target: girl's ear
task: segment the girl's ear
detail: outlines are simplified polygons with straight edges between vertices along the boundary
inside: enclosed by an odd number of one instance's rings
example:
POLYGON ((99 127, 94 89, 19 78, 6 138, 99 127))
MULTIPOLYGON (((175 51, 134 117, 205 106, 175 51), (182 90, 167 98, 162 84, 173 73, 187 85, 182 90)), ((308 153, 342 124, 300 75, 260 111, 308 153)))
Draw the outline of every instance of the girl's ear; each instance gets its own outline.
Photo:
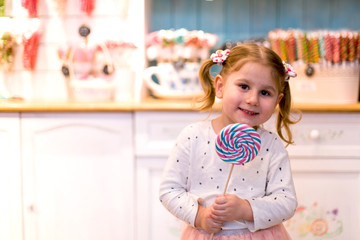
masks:
POLYGON ((221 75, 217 75, 214 80, 215 93, 217 98, 221 99, 223 96, 223 92, 225 84, 224 81, 223 77, 221 75))

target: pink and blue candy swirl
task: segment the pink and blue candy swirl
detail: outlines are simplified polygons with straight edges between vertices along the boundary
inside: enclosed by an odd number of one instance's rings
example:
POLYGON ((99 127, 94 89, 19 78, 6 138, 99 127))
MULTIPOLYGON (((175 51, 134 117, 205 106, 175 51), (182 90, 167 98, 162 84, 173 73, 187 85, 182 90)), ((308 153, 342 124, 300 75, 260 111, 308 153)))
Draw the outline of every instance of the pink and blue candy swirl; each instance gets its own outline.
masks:
POLYGON ((249 162, 254 159, 260 150, 261 143, 260 136, 255 129, 245 124, 239 123, 231 124, 223 128, 216 140, 216 151, 219 156, 223 161, 237 165, 249 162))

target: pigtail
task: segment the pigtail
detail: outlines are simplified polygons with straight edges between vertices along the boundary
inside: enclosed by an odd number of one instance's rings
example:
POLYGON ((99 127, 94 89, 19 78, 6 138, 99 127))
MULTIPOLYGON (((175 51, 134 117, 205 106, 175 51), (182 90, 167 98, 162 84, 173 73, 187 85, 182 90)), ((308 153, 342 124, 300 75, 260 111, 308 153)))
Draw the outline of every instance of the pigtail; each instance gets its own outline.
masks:
POLYGON ((294 121, 290 119, 291 109, 291 95, 289 85, 290 84, 286 81, 285 80, 283 93, 284 95, 280 102, 279 103, 279 108, 277 118, 276 126, 277 132, 282 140, 288 144, 286 146, 290 144, 293 144, 293 140, 292 135, 290 128, 290 124, 294 124, 300 121, 301 119, 301 114, 298 120, 294 121), (282 131, 283 128, 285 131, 285 137, 282 131))
POLYGON ((211 59, 204 61, 199 71, 199 76, 200 82, 204 92, 204 95, 198 99, 197 98, 197 102, 202 103, 200 107, 199 108, 200 111, 206 111, 211 109, 215 101, 215 95, 216 97, 214 85, 214 80, 212 76, 210 71, 212 66, 215 64, 211 59))

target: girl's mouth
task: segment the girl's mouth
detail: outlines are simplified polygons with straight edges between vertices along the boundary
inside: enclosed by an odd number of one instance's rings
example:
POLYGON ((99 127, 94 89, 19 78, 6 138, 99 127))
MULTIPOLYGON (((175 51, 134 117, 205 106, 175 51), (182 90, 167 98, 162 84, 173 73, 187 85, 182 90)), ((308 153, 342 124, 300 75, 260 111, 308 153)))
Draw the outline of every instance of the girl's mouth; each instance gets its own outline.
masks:
POLYGON ((252 116, 259 114, 259 113, 251 111, 245 109, 239 108, 241 111, 249 115, 253 115, 252 116))

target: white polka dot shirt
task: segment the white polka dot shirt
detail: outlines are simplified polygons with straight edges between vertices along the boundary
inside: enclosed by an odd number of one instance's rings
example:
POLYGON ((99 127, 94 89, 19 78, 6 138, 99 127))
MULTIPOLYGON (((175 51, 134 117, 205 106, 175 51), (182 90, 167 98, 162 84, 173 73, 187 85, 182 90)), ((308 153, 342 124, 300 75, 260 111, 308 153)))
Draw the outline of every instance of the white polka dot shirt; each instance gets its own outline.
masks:
MULTIPOLYGON (((193 226, 198 208, 198 200, 202 199, 201 204, 206 207, 210 206, 214 201, 217 195, 223 194, 231 164, 223 162, 218 156, 215 150, 215 141, 217 136, 212 127, 210 119, 189 125, 179 135, 165 167, 160 185, 160 201, 176 217, 193 226)), ((223 230, 247 229, 251 231, 268 228, 278 224, 292 217, 297 206, 297 202, 288 155, 278 135, 261 128, 257 130, 261 138, 261 148, 254 160, 243 165, 235 165, 230 180, 226 193, 236 194, 239 198, 248 199, 253 211, 254 221, 250 222, 242 220, 224 223, 223 230)))

